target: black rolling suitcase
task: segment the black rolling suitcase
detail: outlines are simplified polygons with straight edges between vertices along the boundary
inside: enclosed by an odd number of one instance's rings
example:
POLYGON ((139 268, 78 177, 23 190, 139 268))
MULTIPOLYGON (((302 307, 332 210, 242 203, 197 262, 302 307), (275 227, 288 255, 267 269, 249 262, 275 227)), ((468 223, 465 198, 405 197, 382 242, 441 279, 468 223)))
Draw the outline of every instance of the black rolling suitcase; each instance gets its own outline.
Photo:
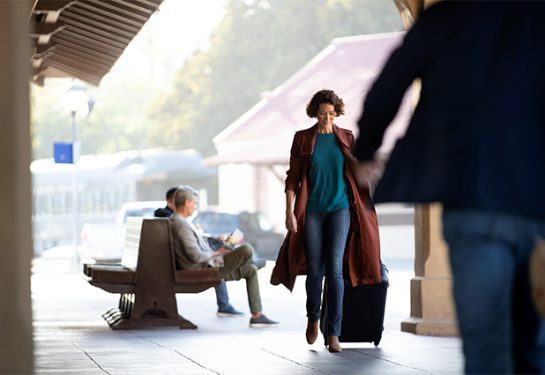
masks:
MULTIPOLYGON (((343 314, 341 330, 340 342, 371 342, 378 346, 382 338, 387 290, 389 285, 388 278, 388 271, 385 265, 382 265, 382 282, 378 284, 374 284, 352 287, 348 281, 345 281, 345 286, 343 302, 343 314)), ((327 315, 327 300, 326 285, 324 285, 324 289, 320 321, 320 328, 326 343, 327 331, 326 323, 327 315)))

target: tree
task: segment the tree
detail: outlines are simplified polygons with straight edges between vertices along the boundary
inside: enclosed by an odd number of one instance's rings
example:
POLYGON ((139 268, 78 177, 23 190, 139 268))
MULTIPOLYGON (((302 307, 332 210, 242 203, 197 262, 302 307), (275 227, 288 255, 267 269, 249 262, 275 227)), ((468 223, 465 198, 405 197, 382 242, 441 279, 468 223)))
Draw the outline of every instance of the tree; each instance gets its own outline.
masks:
MULTIPOLYGON (((147 147, 145 142, 146 134, 149 124, 146 114, 149 103, 160 91, 151 84, 145 76, 138 79, 126 79, 126 75, 106 76, 99 89, 86 84, 88 94, 97 101, 91 114, 86 118, 78 116, 77 121, 77 137, 82 143, 81 153, 86 154, 103 152, 105 153, 147 147)), ((64 93, 68 90, 72 83, 71 79, 47 79, 45 87, 32 86, 32 145, 33 159, 52 157, 53 142, 60 141, 70 142, 72 138, 70 114, 63 108, 62 101, 64 93)))
MULTIPOLYGON (((132 42, 130 48, 137 48, 140 58, 137 64, 132 60, 119 70, 114 66, 111 73, 105 76, 99 90, 88 86, 89 93, 97 100, 92 114, 87 119, 78 119, 78 137, 82 142, 82 153, 112 152, 147 147, 165 147, 173 149, 195 148, 206 155, 214 153, 212 138, 257 102, 262 93, 273 89, 287 79, 330 43, 333 38, 351 35, 401 30, 401 20, 393 2, 388 0, 228 0, 224 17, 211 36, 207 50, 197 50, 187 59, 172 80, 170 70, 165 67, 173 65, 173 51, 158 45, 158 34, 145 30, 132 42)), ((51 157, 53 141, 71 141, 70 117, 61 104, 62 93, 70 87, 70 80, 47 79, 44 89, 33 85, 32 95, 33 107, 32 127, 33 143, 33 158, 51 157)), ((192 38, 184 34, 181 38, 192 38)))
POLYGON ((194 148, 206 155, 214 153, 212 138, 257 102, 261 93, 273 89, 288 78, 337 37, 402 30, 400 17, 392 1, 371 0, 279 0, 271 1, 229 0, 227 6, 225 17, 214 32, 207 50, 198 50, 187 60, 176 76, 172 91, 156 100, 150 115, 152 123, 148 133, 148 144, 172 148, 194 148))

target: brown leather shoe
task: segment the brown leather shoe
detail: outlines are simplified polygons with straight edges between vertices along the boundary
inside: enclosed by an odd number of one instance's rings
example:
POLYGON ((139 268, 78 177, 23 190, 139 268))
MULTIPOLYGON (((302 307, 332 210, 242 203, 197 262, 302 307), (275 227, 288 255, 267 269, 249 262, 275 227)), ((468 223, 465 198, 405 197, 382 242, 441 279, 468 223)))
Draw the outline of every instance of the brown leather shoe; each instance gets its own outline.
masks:
POLYGON ((327 341, 327 345, 330 353, 338 353, 342 351, 342 349, 339 342, 338 336, 328 336, 327 341))
POLYGON ((316 340, 318 335, 319 325, 318 327, 318 322, 311 322, 309 319, 307 323, 306 335, 306 339, 308 344, 313 344, 316 340))

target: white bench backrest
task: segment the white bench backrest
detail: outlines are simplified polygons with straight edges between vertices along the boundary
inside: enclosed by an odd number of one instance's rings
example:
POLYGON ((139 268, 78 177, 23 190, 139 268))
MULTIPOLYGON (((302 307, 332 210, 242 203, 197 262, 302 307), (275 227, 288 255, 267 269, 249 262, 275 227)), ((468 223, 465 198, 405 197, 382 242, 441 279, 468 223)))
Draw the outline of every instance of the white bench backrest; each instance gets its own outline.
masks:
POLYGON ((136 271, 138 257, 138 253, 140 241, 141 231, 143 221, 143 217, 128 217, 126 225, 124 246, 121 264, 125 267, 136 271))

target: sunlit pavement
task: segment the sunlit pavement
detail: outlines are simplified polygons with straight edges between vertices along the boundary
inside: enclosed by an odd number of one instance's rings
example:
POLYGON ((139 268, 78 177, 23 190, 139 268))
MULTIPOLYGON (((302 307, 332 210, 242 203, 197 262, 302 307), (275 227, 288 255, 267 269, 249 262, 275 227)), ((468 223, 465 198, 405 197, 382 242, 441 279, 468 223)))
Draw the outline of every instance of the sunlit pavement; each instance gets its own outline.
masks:
POLYGON ((33 263, 32 292, 34 313, 35 365, 37 374, 257 374, 410 374, 429 373, 440 374, 461 373, 463 359, 460 350, 460 340, 456 338, 424 337, 400 332, 400 321, 408 317, 410 309, 409 281, 412 275, 412 264, 406 261, 390 264, 390 282, 384 335, 378 349, 371 344, 344 344, 342 354, 332 354, 325 350, 321 336, 313 346, 306 345, 304 334, 306 322, 304 308, 304 277, 297 279, 295 290, 290 294, 284 287, 273 287, 268 282, 273 263, 269 262, 260 272, 261 291, 265 313, 271 318, 280 321, 280 326, 272 328, 249 328, 249 315, 244 282, 228 282, 228 288, 233 305, 247 314, 239 318, 216 318, 215 296, 212 289, 196 295, 177 295, 178 305, 181 314, 199 326, 198 330, 161 329, 129 331, 111 331, 100 316, 106 310, 117 305, 117 297, 89 285, 83 275, 75 272, 71 260, 61 259, 35 259, 33 263))

